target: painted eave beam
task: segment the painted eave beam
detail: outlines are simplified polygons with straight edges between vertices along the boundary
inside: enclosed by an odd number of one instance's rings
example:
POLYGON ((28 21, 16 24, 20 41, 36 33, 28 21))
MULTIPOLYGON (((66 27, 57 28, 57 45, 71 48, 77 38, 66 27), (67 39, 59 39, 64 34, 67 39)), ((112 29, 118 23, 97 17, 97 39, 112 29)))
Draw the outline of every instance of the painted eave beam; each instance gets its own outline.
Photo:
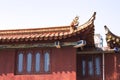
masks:
MULTIPOLYGON (((53 43, 34 43, 30 44, 12 44, 4 45, 0 45, 0 49, 7 49, 8 48, 13 49, 16 48, 14 49, 19 48, 29 48, 42 47, 55 47, 57 46, 53 43)), ((61 48, 62 47, 67 46, 73 46, 77 45, 77 42, 64 42, 60 43, 61 48)))

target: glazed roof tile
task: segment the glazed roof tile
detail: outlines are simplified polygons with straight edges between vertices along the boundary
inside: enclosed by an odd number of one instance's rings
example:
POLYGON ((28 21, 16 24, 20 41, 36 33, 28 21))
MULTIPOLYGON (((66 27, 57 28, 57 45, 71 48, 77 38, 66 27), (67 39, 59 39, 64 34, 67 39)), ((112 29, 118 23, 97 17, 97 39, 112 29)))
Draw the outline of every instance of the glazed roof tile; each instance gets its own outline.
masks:
POLYGON ((107 45, 111 48, 119 47, 120 49, 120 36, 118 36, 113 33, 109 30, 107 26, 103 26, 105 27, 106 37, 106 39, 107 45))
MULTIPOLYGON (((0 30, 0 42, 14 42, 25 41, 29 41, 44 40, 50 40, 63 39, 73 36, 77 36, 75 35, 80 34, 84 32, 84 31, 91 30, 91 27, 93 30, 94 24, 95 14, 97 13, 94 13, 92 17, 85 23, 84 24, 79 26, 74 32, 70 32, 70 26, 61 26, 57 27, 41 28, 28 29, 24 29, 8 30, 0 30)), ((94 30, 93 33, 89 32, 92 34, 94 34, 94 30)))

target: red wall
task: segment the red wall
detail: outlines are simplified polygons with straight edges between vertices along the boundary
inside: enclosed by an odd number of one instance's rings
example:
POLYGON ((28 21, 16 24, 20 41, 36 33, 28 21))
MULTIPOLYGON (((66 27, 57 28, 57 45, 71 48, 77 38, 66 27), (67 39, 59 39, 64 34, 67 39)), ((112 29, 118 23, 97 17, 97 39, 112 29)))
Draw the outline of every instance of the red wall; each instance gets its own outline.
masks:
POLYGON ((119 67, 120 63, 120 53, 111 53, 109 54, 105 54, 105 76, 106 80, 120 80, 120 67, 119 69, 120 65, 119 67))
POLYGON ((76 80, 76 49, 75 49, 72 47, 65 47, 63 48, 58 49, 56 48, 52 48, 51 59, 51 73, 47 74, 43 74, 31 75, 15 75, 14 73, 16 68, 15 67, 15 50, 0 50, 0 64, 1 62, 0 69, 0 80, 76 80))
POLYGON ((0 64, 1 62, 0 67, 0 75, 6 75, 12 73, 14 73, 14 58, 15 54, 13 53, 16 51, 12 50, 0 50, 0 64))

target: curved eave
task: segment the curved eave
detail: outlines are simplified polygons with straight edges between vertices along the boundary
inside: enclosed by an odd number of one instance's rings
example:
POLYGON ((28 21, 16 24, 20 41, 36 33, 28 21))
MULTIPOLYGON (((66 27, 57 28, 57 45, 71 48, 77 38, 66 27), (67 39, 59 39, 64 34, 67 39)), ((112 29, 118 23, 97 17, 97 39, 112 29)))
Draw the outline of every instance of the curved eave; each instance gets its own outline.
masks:
MULTIPOLYGON (((32 41, 37 41, 52 40, 59 40, 69 38, 73 36, 74 36, 85 33, 90 33, 91 35, 89 36, 93 37, 94 35, 94 23, 96 12, 94 12, 93 16, 85 23, 84 24, 79 26, 78 29, 71 33, 70 30, 70 26, 55 27, 49 28, 51 27, 47 28, 41 28, 31 29, 27 29, 11 30, 1 30, 0 33, 0 41, 1 43, 12 42, 20 42, 25 41, 23 42, 32 41)), ((94 40, 91 40, 92 44, 94 44, 94 40)))
POLYGON ((110 48, 119 47, 120 47, 120 37, 116 35, 109 30, 107 26, 104 26, 106 34, 106 40, 107 44, 110 48))

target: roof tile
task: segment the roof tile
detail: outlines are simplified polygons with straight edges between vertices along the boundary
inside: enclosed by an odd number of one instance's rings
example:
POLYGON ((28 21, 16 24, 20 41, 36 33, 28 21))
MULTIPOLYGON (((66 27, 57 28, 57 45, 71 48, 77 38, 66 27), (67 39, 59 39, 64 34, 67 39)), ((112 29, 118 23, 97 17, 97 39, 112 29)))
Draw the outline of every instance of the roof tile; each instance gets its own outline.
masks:
POLYGON ((57 27, 41 28, 29 29, 25 29, 9 30, 0 30, 0 41, 5 42, 12 42, 16 41, 14 42, 18 41, 16 42, 21 41, 30 41, 45 40, 50 40, 63 39, 69 37, 74 36, 78 34, 81 34, 81 32, 85 31, 90 28, 92 27, 90 25, 94 26, 93 22, 94 24, 95 15, 93 15, 86 23, 78 27, 78 29, 73 32, 70 32, 70 26, 63 26, 57 27))
POLYGON ((108 26, 104 26, 106 31, 106 37, 107 45, 111 48, 119 47, 120 49, 120 37, 112 33, 107 27, 108 26))

